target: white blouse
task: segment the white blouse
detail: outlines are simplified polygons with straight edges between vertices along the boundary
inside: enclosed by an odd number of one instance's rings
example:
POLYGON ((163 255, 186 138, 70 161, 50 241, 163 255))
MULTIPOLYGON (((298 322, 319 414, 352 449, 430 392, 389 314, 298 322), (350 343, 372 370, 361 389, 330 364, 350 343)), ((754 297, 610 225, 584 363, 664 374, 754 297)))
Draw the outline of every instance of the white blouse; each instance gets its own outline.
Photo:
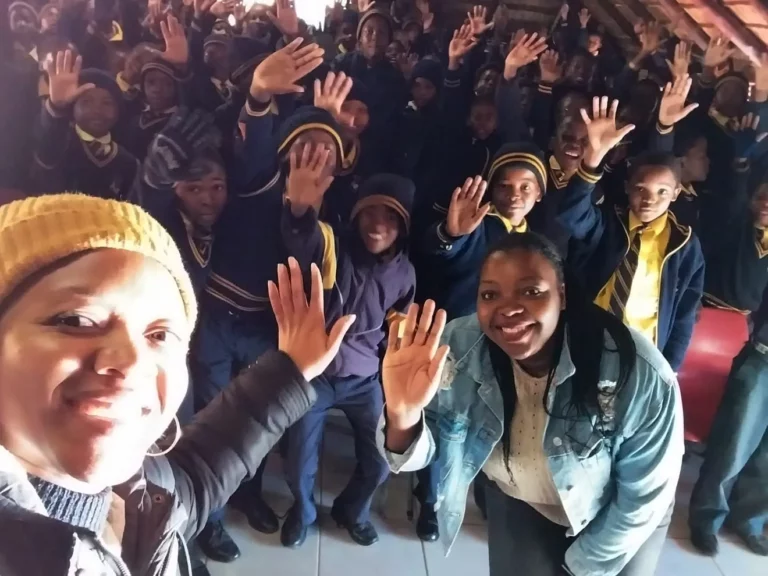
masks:
POLYGON ((497 444, 483 468, 484 473, 507 495, 527 503, 552 522, 565 526, 570 526, 549 469, 547 455, 543 448, 544 433, 548 422, 548 416, 544 407, 544 395, 546 390, 547 376, 535 378, 526 373, 517 363, 513 361, 514 378, 517 395, 515 410, 511 423, 511 440, 508 470, 504 460, 502 443, 497 444))

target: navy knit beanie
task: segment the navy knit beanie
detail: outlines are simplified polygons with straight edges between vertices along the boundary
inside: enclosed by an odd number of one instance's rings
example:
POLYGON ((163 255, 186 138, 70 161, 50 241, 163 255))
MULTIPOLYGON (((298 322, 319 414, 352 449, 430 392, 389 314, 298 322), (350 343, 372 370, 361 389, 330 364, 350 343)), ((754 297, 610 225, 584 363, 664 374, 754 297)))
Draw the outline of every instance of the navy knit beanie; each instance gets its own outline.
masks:
POLYGON ((250 37, 242 36, 237 36, 232 39, 231 48, 229 54, 230 60, 231 80, 234 84, 238 84, 243 77, 253 71, 260 61, 264 59, 270 52, 269 48, 263 43, 250 37))
POLYGON ((441 64, 437 61, 430 58, 423 58, 415 66, 411 77, 412 81, 418 78, 424 78, 431 82, 439 91, 443 83, 443 69, 441 64))
POLYGON ((547 173, 544 153, 534 144, 526 142, 504 144, 497 152, 492 161, 487 180, 489 184, 489 188, 493 186, 495 177, 499 175, 502 168, 515 167, 521 167, 531 170, 534 174, 540 187, 542 193, 546 192, 547 182, 547 173))
POLYGON ((406 234, 410 233, 411 213, 415 197, 415 184, 409 179, 398 175, 382 173, 373 176, 364 181, 358 191, 358 200, 352 210, 350 217, 352 221, 366 207, 377 205, 384 205, 394 210, 402 219, 405 226, 406 234))
POLYGON ((123 95, 115 79, 108 73, 103 70, 92 68, 81 70, 79 77, 79 81, 80 85, 87 84, 94 84, 95 87, 103 89, 109 93, 113 98, 118 108, 121 107, 123 100, 123 95))
POLYGON ((360 15, 359 22, 356 35, 358 40, 360 39, 365 23, 372 18, 377 17, 381 18, 386 22, 388 29, 390 42, 394 36, 394 24, 389 14, 385 11, 377 8, 373 8, 368 10, 360 15))
POLYGON ((332 115, 323 109, 312 106, 308 106, 299 109, 282 123, 277 135, 278 141, 278 154, 283 155, 287 153, 295 141, 301 134, 311 130, 318 130, 326 132, 333 138, 337 146, 337 165, 341 164, 344 151, 340 127, 332 115))

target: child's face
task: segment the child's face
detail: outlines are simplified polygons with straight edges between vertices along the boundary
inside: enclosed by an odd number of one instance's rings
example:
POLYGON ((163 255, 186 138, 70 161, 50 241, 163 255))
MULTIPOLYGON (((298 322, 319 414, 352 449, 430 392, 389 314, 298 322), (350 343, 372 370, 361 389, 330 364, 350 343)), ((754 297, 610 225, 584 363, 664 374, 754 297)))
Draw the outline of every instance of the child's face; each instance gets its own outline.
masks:
POLYGON ((586 84, 590 71, 590 65, 585 55, 575 55, 569 61, 565 71, 565 77, 573 83, 578 84, 586 84))
POLYGON ((171 107, 175 104, 176 96, 176 88, 174 80, 166 74, 157 70, 150 70, 145 74, 143 84, 143 91, 146 102, 153 111, 161 111, 171 107))
POLYGON ((306 144, 311 144, 312 155, 317 147, 321 147, 332 151, 328 156, 326 165, 323 171, 323 176, 333 176, 337 168, 338 158, 340 155, 336 141, 331 135, 322 130, 309 130, 299 135, 291 147, 286 157, 294 151, 300 158, 306 144))
POLYGON ((486 140, 495 130, 497 126, 497 108, 489 103, 482 102, 472 106, 468 122, 474 136, 480 140, 486 140))
POLYGON ((602 36, 594 34, 588 37, 588 41, 587 50, 593 55, 598 53, 602 47, 602 36))
POLYGON ((372 255, 380 255, 390 250, 398 239, 401 219, 394 210, 384 205, 375 205, 364 208, 358 216, 358 230, 366 248, 372 255))
POLYGON ((342 113, 350 115, 354 119, 353 126, 347 128, 356 136, 358 136, 363 133, 368 126, 370 121, 370 117, 368 107, 364 102, 357 100, 347 100, 342 105, 341 109, 342 113))
POLYGON ((225 172, 221 166, 211 163, 209 167, 210 171, 204 176, 197 180, 182 181, 176 184, 175 189, 176 194, 180 201, 185 214, 197 225, 206 229, 211 228, 219 218, 224 208, 227 198, 227 188, 225 172))
POLYGON ((475 86, 475 92, 478 94, 492 94, 495 90, 500 78, 500 75, 498 71, 493 69, 486 69, 480 75, 475 86))
POLYGON ((491 191, 491 200, 497 211, 515 225, 519 225, 534 206, 542 198, 542 192, 535 175, 530 169, 517 167, 502 168, 500 174, 491 191))
POLYGON ((404 31, 407 39, 410 45, 412 46, 420 36, 422 32, 422 28, 417 24, 409 24, 404 31))
POLYGON ((682 158, 682 169, 688 182, 703 182, 707 179, 710 163, 707 151, 707 140, 703 137, 698 139, 682 158))
POLYGON ((227 46, 214 42, 213 42, 206 45, 204 55, 204 61, 209 68, 215 72, 226 73, 228 68, 228 51, 227 46))
POLYGON ((393 41, 387 46, 385 54, 387 59, 394 64, 400 56, 405 53, 405 49, 401 42, 397 41, 393 41))
POLYGON ((677 197, 680 191, 680 184, 672 170, 663 166, 649 166, 638 168, 627 183, 627 191, 630 209, 639 220, 644 223, 649 223, 661 216, 668 210, 670 205, 677 197))
POLYGON ((568 117, 562 121, 557 134, 554 149, 554 155, 563 170, 567 172, 574 171, 577 169, 582 159, 588 143, 588 139, 586 126, 582 121, 572 117, 568 117))
POLYGON ((740 117, 743 115, 747 99, 747 92, 745 86, 739 82, 734 81, 726 83, 716 91, 713 101, 713 106, 722 114, 729 118, 740 117))
POLYGON ((41 29, 44 32, 53 29, 59 21, 60 13, 59 9, 57 6, 49 4, 42 10, 40 15, 41 29))
POLYGON ((425 78, 419 77, 413 81, 411 89, 411 95, 414 102, 419 109, 423 108, 433 101, 437 93, 437 87, 430 81, 425 78))
POLYGON ((361 31, 359 43, 360 50, 366 60, 371 61, 378 60, 384 57, 386 49, 391 40, 388 26, 383 18, 374 16, 368 19, 365 23, 361 31))
POLYGON ((762 184, 755 193, 751 201, 751 208, 755 225, 761 228, 768 228, 768 184, 762 184))
POLYGON ((27 7, 17 5, 9 15, 10 31, 16 34, 25 35, 38 31, 37 18, 35 13, 27 7))
POLYGON ((98 87, 88 90, 76 100, 73 111, 75 122, 86 132, 95 137, 102 137, 108 134, 118 119, 118 106, 111 94, 107 90, 98 87))

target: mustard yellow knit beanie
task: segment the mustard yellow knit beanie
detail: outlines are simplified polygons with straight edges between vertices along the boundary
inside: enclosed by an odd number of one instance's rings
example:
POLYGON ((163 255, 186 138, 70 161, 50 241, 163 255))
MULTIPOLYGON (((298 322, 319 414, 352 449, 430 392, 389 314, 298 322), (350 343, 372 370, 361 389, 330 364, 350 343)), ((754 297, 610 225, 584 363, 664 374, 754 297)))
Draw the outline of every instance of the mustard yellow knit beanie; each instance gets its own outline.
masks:
POLYGON ((197 305, 192 284, 174 240, 160 224, 142 209, 133 204, 83 195, 67 193, 28 198, 0 206, 0 303, 27 277, 39 270, 67 256, 94 249, 107 248, 127 250, 155 259, 169 271, 176 281, 190 322, 196 323, 197 305))

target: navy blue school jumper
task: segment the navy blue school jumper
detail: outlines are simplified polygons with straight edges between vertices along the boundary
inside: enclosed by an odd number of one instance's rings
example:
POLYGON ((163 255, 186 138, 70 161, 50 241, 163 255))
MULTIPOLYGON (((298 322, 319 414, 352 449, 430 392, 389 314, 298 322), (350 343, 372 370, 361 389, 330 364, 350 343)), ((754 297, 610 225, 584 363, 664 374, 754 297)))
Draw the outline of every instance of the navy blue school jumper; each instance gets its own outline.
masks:
POLYGON ((313 495, 318 462, 319 444, 327 411, 334 407, 342 409, 352 425, 355 436, 357 467, 347 486, 334 503, 334 507, 351 525, 368 522, 371 503, 376 489, 388 476, 388 466, 378 453, 375 443, 377 423, 383 408, 383 396, 380 379, 380 365, 386 333, 388 316, 405 313, 415 295, 415 272, 402 248, 388 261, 381 261, 366 251, 354 223, 359 209, 369 204, 385 204, 408 218, 404 229, 409 227, 409 214, 413 196, 413 184, 395 175, 377 175, 361 186, 361 199, 352 211, 353 225, 346 236, 336 237, 329 225, 319 221, 312 208, 301 218, 293 217, 288 204, 283 208, 282 235, 288 252, 297 258, 305 270, 313 262, 321 267, 326 295, 326 316, 329 326, 342 315, 355 314, 357 318, 343 342, 339 353, 324 374, 315 381, 318 399, 315 405, 289 432, 288 482, 295 499, 293 511, 305 526, 313 523, 317 516, 313 495))
MULTIPOLYGON (((591 195, 601 176, 582 166, 571 179, 560 206, 559 220, 580 243, 580 253, 571 258, 572 269, 583 271, 582 279, 587 296, 593 300, 612 276, 629 249, 628 210, 616 206, 594 205, 591 195)), ((699 241, 691 228, 677 223, 673 213, 669 213, 671 234, 662 266, 656 344, 675 371, 680 368, 690 341, 704 286, 704 260, 699 241)))
POLYGON ((87 141, 79 136, 67 112, 56 110, 47 100, 40 113, 32 174, 32 192, 38 194, 59 193, 67 191, 74 191, 104 198, 140 203, 141 192, 139 163, 136 158, 111 138, 109 142, 87 141))

